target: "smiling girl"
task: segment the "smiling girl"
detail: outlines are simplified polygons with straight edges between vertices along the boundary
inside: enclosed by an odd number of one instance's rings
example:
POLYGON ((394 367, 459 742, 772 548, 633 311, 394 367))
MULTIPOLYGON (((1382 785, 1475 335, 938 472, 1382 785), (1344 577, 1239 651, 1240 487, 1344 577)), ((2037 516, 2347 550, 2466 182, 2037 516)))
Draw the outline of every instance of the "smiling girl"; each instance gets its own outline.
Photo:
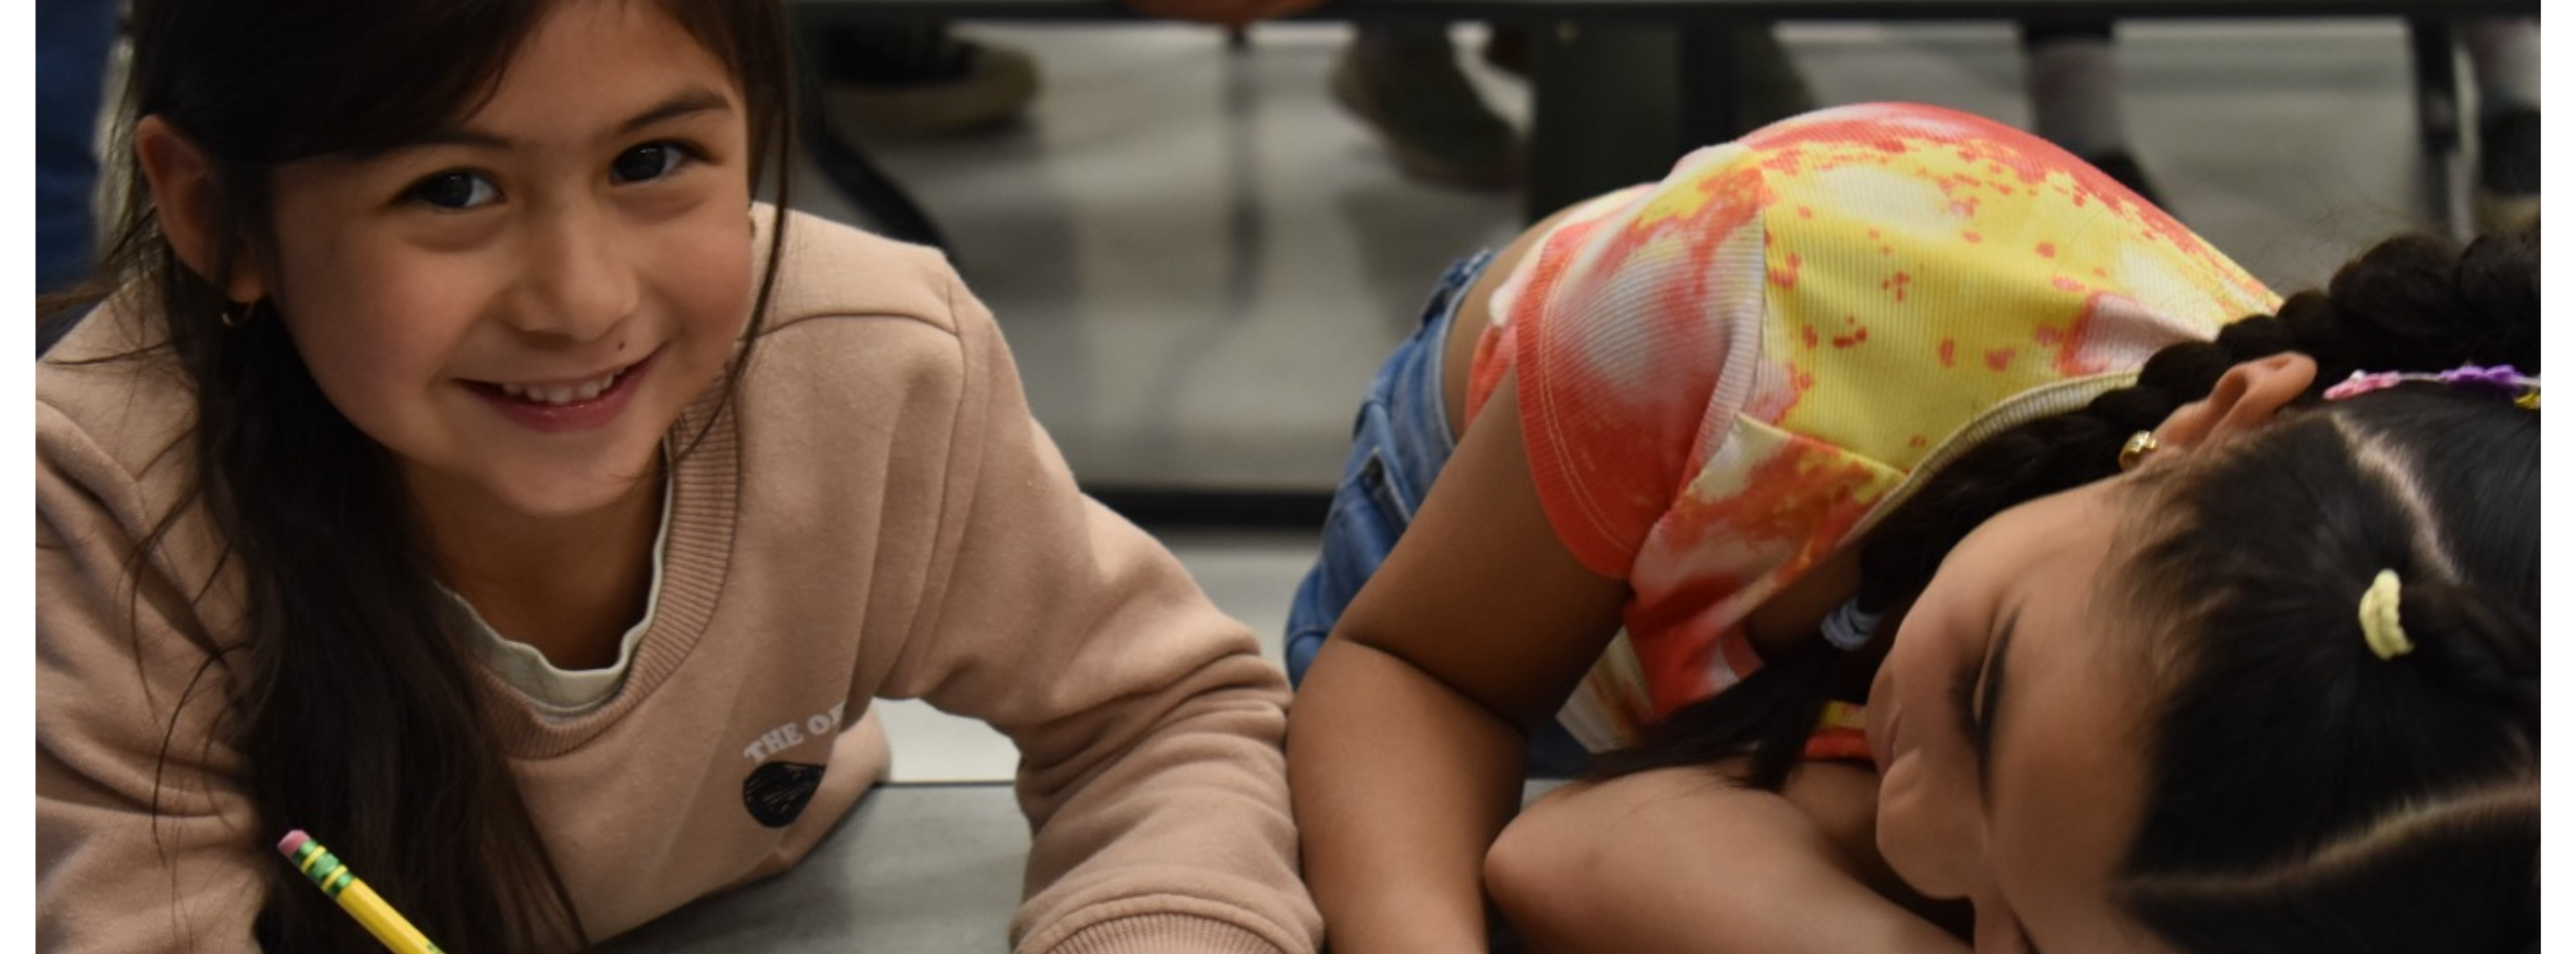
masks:
POLYGON ((567 0, 490 3, 138 2, 129 126, 133 203, 98 287, 56 317, 79 323, 38 365, 38 946, 51 951, 360 950, 371 942, 270 852, 287 829, 312 831, 450 951, 574 949, 798 862, 885 768, 870 699, 914 696, 994 724, 1022 749, 1019 795, 1035 831, 1026 899, 1011 933, 1019 950, 1311 951, 1320 927, 1296 877, 1279 748, 1286 688, 1243 628, 1218 612, 1151 538, 1082 496, 1028 411, 993 320, 937 255, 754 203, 754 184, 787 180, 787 65, 779 5, 718 0, 567 0))

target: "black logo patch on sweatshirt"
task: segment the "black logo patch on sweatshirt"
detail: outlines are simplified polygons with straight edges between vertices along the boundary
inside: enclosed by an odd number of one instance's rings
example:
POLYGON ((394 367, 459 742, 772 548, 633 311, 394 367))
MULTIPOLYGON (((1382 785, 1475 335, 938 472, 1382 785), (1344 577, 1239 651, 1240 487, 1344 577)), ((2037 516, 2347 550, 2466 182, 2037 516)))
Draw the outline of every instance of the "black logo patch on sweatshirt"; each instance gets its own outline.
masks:
POLYGON ((752 817, 767 828, 783 828, 797 819, 815 794, 825 770, 824 766, 793 762, 777 761, 760 765, 747 776, 743 788, 745 806, 752 817))

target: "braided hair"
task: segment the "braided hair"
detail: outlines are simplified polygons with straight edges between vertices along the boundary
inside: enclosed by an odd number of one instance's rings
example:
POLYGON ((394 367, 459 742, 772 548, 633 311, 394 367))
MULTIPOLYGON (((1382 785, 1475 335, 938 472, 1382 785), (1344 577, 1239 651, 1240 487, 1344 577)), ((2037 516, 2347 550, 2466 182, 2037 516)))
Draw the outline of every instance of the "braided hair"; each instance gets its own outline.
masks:
MULTIPOLYGON (((2319 378, 2291 415, 2161 491, 2160 532, 2116 586, 2164 621, 2160 710, 2153 717, 2146 812, 2124 868, 2121 901, 2140 921, 2189 952, 2367 948, 2520 951, 2536 938, 2538 815, 2537 415, 2504 402, 2422 384, 2323 405, 2322 390, 2358 370, 2442 371, 2473 363, 2540 371, 2538 227, 2466 246, 2423 235, 2388 239, 2342 267, 2324 289, 2292 295, 2275 312, 2228 324, 2214 340, 2169 345, 2145 362, 2134 385, 2102 394, 2080 410, 2027 422, 1984 441, 1932 476, 1861 542, 1858 605, 1871 613, 1898 610, 1921 592, 1950 550, 1973 529, 2013 505, 2114 475, 2122 441, 2208 394, 2232 365, 2294 350, 2316 359, 2319 378), (2420 651, 2392 666, 2371 656, 2354 627, 2358 593, 2384 567, 2408 579, 2399 612, 2420 651)), ((1747 757, 1740 784, 1774 790, 1786 781, 1826 699, 1867 686, 1895 629, 1891 618, 1862 652, 1838 652, 1820 638, 1801 641, 1730 690, 1680 709, 1648 729, 1636 745, 1596 757, 1593 778, 1747 757)))

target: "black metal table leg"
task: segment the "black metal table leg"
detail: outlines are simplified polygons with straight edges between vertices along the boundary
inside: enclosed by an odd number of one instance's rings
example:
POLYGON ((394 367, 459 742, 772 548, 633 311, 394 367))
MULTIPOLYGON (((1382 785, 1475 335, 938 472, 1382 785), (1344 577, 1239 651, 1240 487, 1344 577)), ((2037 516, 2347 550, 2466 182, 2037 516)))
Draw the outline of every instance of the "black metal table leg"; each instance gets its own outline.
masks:
POLYGON ((2467 177, 2453 22, 2442 18, 2421 17, 2408 20, 2410 49, 2415 85, 2415 104, 2423 162, 2422 177, 2423 195, 2431 221, 2455 237, 2467 237, 2473 229, 2463 186, 2467 177))

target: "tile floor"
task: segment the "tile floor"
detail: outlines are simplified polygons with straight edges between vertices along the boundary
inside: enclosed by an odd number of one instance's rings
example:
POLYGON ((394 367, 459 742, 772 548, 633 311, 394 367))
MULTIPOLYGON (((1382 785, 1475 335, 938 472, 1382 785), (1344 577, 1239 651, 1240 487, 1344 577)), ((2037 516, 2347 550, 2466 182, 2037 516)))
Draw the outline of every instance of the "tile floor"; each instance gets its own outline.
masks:
MULTIPOLYGON (((875 155, 945 229, 971 286, 994 309, 1011 340, 1036 411, 1085 481, 1101 485, 1321 491, 1336 477, 1352 404, 1387 348, 1407 332, 1429 282, 1454 255, 1510 237, 1521 219, 1517 196, 1419 186, 1400 177, 1365 129, 1337 109, 1323 80, 1348 27, 1335 24, 1264 24, 1247 49, 1229 50, 1215 30, 1178 24, 966 24, 963 34, 1028 49, 1040 60, 1043 90, 1027 119, 996 131, 941 141, 874 144, 875 155)), ((2320 20, 2126 24, 2121 35, 2128 121, 2137 150, 2176 213, 2276 288, 2313 284, 2360 244, 2422 220, 2404 31, 2392 21, 2320 20)), ((2013 30, 2001 23, 1784 25, 1780 35, 1822 103, 1913 97, 2026 123, 2013 30)), ((1312 533, 1188 531, 1167 537, 1216 599, 1275 644, 1289 594, 1313 551, 1312 533)), ((1007 779, 1015 756, 990 730, 909 702, 884 708, 896 738, 896 774, 905 779, 1007 779)), ((1527 123, 1527 86, 1471 62, 1474 80, 1509 118, 1527 123)), ((798 205, 826 216, 863 222, 819 175, 804 176, 798 205)), ((1461 26, 1462 48, 1472 49, 1480 28, 1461 26)))

